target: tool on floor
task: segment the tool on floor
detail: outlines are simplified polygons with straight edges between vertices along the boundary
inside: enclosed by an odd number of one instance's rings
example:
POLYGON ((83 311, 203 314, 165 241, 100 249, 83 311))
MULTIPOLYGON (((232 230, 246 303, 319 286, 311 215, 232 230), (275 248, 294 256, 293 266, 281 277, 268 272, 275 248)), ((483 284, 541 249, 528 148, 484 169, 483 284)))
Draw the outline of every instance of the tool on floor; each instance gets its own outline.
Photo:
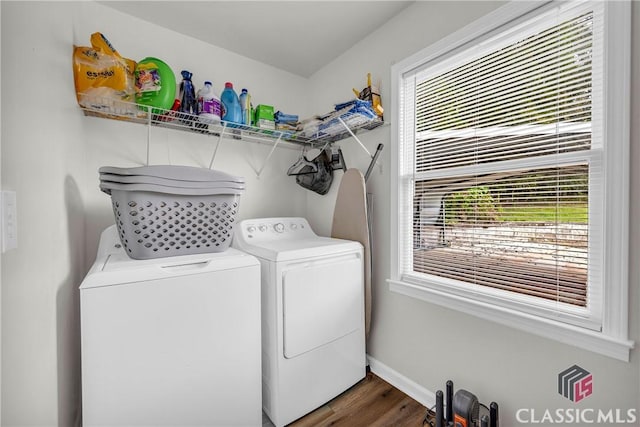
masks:
POLYGON ((436 396, 435 413, 432 408, 428 410, 423 421, 423 425, 428 425, 431 427, 499 427, 499 420, 498 403, 492 402, 488 407, 480 402, 474 394, 466 390, 461 389, 453 393, 453 383, 450 379, 446 384, 446 404, 444 400, 444 394, 441 389, 436 392, 436 396))
POLYGON ((457 427, 472 427, 476 426, 479 419, 479 402, 476 396, 467 390, 461 389, 456 392, 453 399, 454 425, 457 427))

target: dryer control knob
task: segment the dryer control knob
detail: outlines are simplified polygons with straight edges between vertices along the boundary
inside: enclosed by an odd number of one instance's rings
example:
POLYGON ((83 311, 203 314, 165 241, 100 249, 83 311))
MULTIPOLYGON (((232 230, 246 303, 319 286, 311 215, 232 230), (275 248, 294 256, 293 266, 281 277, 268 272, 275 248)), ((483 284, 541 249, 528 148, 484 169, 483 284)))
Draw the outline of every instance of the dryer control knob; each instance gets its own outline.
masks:
POLYGON ((278 223, 274 225, 274 230, 279 233, 280 233, 284 232, 285 228, 284 224, 282 223, 278 223))
POLYGON ((248 232, 251 233, 255 232, 256 230, 255 226, 249 226, 247 229, 248 232))
POLYGON ((267 226, 263 225, 261 225, 260 224, 259 229, 261 232, 265 232, 267 230, 267 226))
POLYGON ((290 225, 290 227, 292 230, 296 230, 297 228, 297 224, 293 223, 290 225))

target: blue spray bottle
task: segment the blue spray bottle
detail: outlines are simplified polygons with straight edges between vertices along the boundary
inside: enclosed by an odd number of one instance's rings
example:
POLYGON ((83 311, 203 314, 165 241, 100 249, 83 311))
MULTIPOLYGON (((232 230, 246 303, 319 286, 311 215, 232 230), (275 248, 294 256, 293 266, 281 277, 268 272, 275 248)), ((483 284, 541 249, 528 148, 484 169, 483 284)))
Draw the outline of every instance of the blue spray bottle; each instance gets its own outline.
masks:
POLYGON ((180 104, 179 111, 184 114, 178 114, 180 120, 186 123, 191 123, 199 113, 197 103, 195 89, 192 82, 192 73, 184 69, 181 73, 183 78, 179 88, 179 96, 180 104))

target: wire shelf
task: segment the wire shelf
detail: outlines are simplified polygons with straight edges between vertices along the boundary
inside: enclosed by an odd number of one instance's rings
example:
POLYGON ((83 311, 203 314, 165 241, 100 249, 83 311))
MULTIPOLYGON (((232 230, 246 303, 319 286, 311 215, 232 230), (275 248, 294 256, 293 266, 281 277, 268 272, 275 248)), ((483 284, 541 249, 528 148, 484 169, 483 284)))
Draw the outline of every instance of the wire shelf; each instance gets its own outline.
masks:
POLYGON ((129 122, 199 134, 238 139, 257 142, 268 143, 278 140, 296 144, 313 146, 331 143, 351 137, 361 130, 370 130, 385 124, 379 118, 371 119, 362 115, 345 112, 335 112, 327 115, 322 119, 316 131, 295 131, 280 129, 272 130, 222 121, 218 123, 206 123, 199 120, 198 116, 176 111, 144 106, 129 102, 91 96, 80 94, 80 105, 85 115, 129 122))

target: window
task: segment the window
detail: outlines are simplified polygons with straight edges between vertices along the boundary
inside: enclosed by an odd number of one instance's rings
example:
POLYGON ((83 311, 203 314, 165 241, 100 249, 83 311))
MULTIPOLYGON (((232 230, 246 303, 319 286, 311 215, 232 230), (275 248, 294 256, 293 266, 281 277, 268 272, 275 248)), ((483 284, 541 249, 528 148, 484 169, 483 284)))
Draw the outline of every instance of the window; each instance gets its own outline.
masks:
POLYGON ((574 344, 628 360, 627 319, 627 267, 628 165, 628 75, 629 45, 627 4, 598 2, 551 3, 530 11, 531 6, 511 4, 445 40, 394 67, 398 138, 393 205, 395 216, 392 238, 398 247, 392 263, 391 289, 480 315, 565 341, 568 332, 574 344), (486 33, 489 22, 496 28, 486 33))

